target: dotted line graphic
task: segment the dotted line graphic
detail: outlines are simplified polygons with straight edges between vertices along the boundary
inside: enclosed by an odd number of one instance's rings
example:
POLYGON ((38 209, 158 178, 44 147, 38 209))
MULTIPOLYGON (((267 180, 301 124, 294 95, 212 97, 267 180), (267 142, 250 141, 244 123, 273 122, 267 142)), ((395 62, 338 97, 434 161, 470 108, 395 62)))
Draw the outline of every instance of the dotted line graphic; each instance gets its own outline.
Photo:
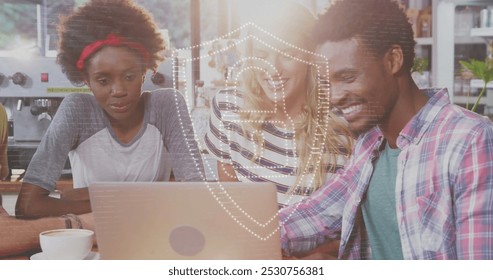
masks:
MULTIPOLYGON (((299 62, 304 63, 316 69, 317 81, 317 109, 316 128, 325 132, 328 124, 330 105, 330 82, 328 78, 329 67, 327 58, 319 54, 298 47, 265 30, 253 23, 249 22, 221 37, 187 48, 175 50, 172 55, 173 61, 173 85, 176 89, 180 80, 188 83, 186 76, 186 64, 201 59, 217 55, 249 40, 253 40, 284 56, 299 62), (249 35, 227 46, 196 58, 187 59, 179 58, 178 52, 191 50, 208 46, 223 39, 227 39, 248 28, 254 28, 271 38, 302 53, 308 54, 313 60, 304 60, 276 48, 255 36, 249 35)), ((260 222, 246 211, 233 199, 220 182, 219 187, 212 187, 202 174, 203 181, 207 184, 208 190, 225 212, 239 225, 248 232, 263 241, 270 238, 281 228, 277 225, 274 230, 263 237, 239 219, 238 212, 260 228, 266 228, 278 217, 279 211, 264 223, 260 222), (226 198, 224 203, 222 196, 226 198)), ((320 166, 323 154, 322 148, 319 143, 326 143, 328 136, 324 133, 317 133, 313 142, 306 144, 310 151, 308 161, 316 160, 316 166, 320 166)), ((239 78, 245 71, 263 71, 267 73, 268 79, 272 81, 277 80, 264 68, 255 66, 241 67, 233 78, 233 90, 238 90, 239 78)), ((262 62, 279 77, 279 72, 272 64, 261 58, 255 57, 245 57, 237 61, 234 66, 245 65, 245 62, 253 61, 262 62)), ((188 139, 189 134, 185 128, 182 119, 181 111, 177 110, 179 115, 181 128, 187 140, 188 149, 191 154, 200 154, 201 146, 200 141, 196 141, 200 151, 194 151, 191 142, 199 139, 188 139)), ((279 93, 282 101, 281 109, 286 113, 285 92, 283 84, 274 91, 274 101, 277 105, 279 93)), ((270 121, 274 123, 285 124, 286 129, 290 128, 294 131, 295 123, 291 116, 286 114, 289 125, 282 121, 270 121)), ((278 107, 274 106, 274 110, 244 110, 245 113, 277 113, 278 107)), ((306 175, 310 174, 310 166, 305 166, 301 174, 299 182, 303 182, 306 175)), ((258 123, 262 121, 236 119, 231 122, 242 123, 247 122, 258 123)), ((204 167, 213 174, 213 169, 208 162, 204 161, 204 167)), ((288 219, 296 210, 301 202, 297 202, 289 214, 288 219)), ((313 185, 313 176, 309 176, 308 185, 313 185)), ((194 157, 195 166, 200 170, 199 163, 194 157)), ((305 188, 304 195, 308 194, 312 188, 305 188)), ((287 204, 292 200, 294 192, 289 197, 287 204)), ((185 87, 185 96, 189 96, 187 87, 185 87)), ((294 147, 296 147, 296 136, 293 140, 294 147)), ((174 97, 178 109, 178 98, 174 97)), ((193 131, 197 130, 192 122, 193 131)), ((283 146, 288 149, 288 142, 283 146)), ((191 105, 186 98, 187 106, 191 105)), ((279 224, 283 226, 283 220, 279 224)), ((273 177, 284 177, 279 175, 273 177)))

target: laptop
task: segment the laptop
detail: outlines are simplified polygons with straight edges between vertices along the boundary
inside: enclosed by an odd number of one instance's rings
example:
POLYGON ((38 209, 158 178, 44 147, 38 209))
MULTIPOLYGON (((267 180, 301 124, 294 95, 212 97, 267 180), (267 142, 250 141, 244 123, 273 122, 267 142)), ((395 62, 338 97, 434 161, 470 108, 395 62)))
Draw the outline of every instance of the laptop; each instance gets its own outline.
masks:
POLYGON ((281 259, 280 235, 276 186, 270 183, 219 182, 100 182, 89 186, 90 199, 94 217, 96 236, 101 259, 170 259, 177 260, 188 259, 205 260, 276 259, 281 259))

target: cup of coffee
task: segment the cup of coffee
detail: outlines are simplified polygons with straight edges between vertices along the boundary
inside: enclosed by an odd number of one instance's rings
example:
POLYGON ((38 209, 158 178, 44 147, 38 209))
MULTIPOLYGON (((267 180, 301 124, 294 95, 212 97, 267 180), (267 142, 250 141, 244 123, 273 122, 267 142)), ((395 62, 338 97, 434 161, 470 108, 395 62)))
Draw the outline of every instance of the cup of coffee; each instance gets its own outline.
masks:
POLYGON ((52 230, 41 232, 39 236, 41 248, 46 259, 59 260, 83 260, 89 253, 93 245, 93 241, 94 231, 83 229, 59 229, 57 230, 52 230))

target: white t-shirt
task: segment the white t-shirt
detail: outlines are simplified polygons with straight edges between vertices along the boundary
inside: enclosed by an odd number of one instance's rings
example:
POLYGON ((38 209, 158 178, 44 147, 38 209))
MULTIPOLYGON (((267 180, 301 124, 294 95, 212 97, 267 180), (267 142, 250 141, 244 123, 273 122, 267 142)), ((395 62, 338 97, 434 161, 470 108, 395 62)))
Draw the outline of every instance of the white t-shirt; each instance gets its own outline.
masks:
POLYGON ((151 93, 146 91, 142 96, 145 104, 144 122, 141 129, 130 143, 124 144, 119 141, 112 130, 109 120, 93 95, 85 94, 72 94, 65 97, 30 163, 23 181, 50 190, 54 190, 56 181, 60 175, 68 155, 69 156, 73 175, 74 187, 86 187, 97 181, 165 181, 169 179, 171 168, 177 181, 204 181, 202 160, 195 141, 192 126, 186 104, 181 93, 171 89, 161 89, 151 93))

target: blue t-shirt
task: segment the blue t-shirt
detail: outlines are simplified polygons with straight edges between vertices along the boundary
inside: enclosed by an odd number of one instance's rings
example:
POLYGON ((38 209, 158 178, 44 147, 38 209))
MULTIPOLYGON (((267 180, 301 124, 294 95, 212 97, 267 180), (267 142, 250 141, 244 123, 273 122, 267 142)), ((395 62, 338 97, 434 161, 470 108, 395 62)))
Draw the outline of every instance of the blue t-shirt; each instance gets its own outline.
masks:
POLYGON ((402 249, 400 235, 397 222, 395 185, 397 174, 397 160, 401 149, 392 149, 387 143, 376 162, 366 195, 366 198, 362 204, 362 210, 365 226, 367 230, 371 249, 371 255, 372 259, 403 259, 402 249))

